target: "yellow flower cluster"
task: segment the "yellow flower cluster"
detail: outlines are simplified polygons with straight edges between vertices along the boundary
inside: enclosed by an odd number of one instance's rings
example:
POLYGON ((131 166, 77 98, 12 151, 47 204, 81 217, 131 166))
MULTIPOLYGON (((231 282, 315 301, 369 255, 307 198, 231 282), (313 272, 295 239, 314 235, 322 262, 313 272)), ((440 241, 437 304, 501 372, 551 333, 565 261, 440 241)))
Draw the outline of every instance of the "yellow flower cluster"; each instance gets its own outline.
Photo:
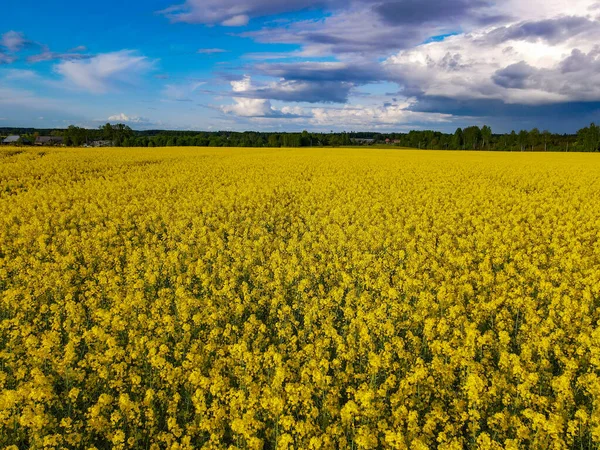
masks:
POLYGON ((67 149, 18 151, 0 148, 0 448, 173 449, 441 449, 598 448, 600 441, 600 162, 598 155, 469 153, 350 149, 67 149))

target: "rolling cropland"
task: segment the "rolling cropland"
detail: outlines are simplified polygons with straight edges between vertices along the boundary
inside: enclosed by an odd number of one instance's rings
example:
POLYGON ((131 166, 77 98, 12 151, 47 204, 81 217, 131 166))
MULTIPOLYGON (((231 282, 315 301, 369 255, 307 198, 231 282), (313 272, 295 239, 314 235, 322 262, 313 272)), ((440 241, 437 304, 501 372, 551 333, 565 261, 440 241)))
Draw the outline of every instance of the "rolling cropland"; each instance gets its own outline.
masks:
POLYGON ((0 448, 171 449, 595 449, 600 445, 600 163, 599 154, 467 152, 366 149, 164 148, 41 149, 0 147, 0 448))

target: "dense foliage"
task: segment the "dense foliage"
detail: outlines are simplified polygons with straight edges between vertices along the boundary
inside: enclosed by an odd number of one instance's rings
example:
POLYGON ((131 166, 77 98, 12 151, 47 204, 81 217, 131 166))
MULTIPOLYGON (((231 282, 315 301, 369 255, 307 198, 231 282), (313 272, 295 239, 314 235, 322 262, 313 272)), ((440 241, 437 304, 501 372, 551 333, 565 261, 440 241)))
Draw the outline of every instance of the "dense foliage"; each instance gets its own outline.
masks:
POLYGON ((597 448, 600 443, 600 163, 596 155, 459 153, 347 149, 5 149, 0 149, 0 448, 338 449, 597 448))
POLYGON ((297 133, 235 132, 228 131, 212 132, 172 131, 151 130, 147 131, 134 131, 124 124, 113 125, 107 124, 96 130, 91 130, 72 126, 64 130, 4 129, 5 134, 23 134, 33 142, 37 135, 56 135, 63 136, 67 146, 81 146, 96 140, 109 140, 116 146, 155 147, 176 146, 245 147, 305 147, 367 145, 393 145, 410 148, 429 149, 520 151, 600 151, 600 127, 593 124, 580 130, 576 135, 562 135, 536 129, 504 134, 493 134, 489 126, 460 128, 453 134, 448 134, 429 130, 404 133, 310 133, 306 131, 297 133))

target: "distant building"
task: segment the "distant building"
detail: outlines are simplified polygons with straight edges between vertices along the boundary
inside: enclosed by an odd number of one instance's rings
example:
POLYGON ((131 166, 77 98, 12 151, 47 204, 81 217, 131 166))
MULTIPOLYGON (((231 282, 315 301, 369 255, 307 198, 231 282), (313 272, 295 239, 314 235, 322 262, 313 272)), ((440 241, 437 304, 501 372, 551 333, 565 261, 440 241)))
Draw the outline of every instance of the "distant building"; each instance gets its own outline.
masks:
POLYGON ((353 139, 352 137, 351 142, 361 145, 369 145, 374 143, 375 141, 376 140, 372 139, 354 138, 353 139))
POLYGON ((23 144, 28 145, 32 143, 29 140, 18 135, 12 135, 5 138, 2 142, 2 144, 6 145, 10 145, 23 144))
POLYGON ((64 141, 63 137, 59 136, 38 136, 35 141, 35 145, 44 146, 56 146, 63 145, 64 141))
POLYGON ((114 141, 106 140, 95 140, 97 141, 92 141, 89 145, 89 147, 110 147, 114 145, 113 142, 114 141))

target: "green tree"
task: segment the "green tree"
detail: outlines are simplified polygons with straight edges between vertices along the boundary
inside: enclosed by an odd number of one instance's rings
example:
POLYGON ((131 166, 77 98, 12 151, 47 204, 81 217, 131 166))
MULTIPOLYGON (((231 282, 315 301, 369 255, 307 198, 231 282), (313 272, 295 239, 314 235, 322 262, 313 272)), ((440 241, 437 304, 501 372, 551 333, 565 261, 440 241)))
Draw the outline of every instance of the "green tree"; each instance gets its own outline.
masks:
POLYGON ((63 132, 63 137, 65 145, 77 146, 81 146, 87 142, 87 130, 83 128, 71 125, 63 132))
POLYGON ((539 129, 535 128, 529 132, 528 138, 528 142, 531 148, 531 151, 535 151, 534 150, 540 143, 540 137, 541 137, 539 129))
POLYGON ((271 147, 280 147, 280 140, 278 135, 276 134, 270 134, 268 138, 268 146, 271 147))
POLYGON ((452 148, 452 149, 457 150, 462 149, 464 145, 463 132, 461 128, 457 128, 452 138, 451 144, 452 148))
POLYGON ((102 135, 102 139, 107 140, 114 140, 115 134, 114 130, 111 124, 110 123, 106 123, 105 125, 100 127, 100 128, 102 135))
POLYGON ((518 135, 518 143, 522 152, 523 151, 527 145, 529 141, 529 135, 528 131, 524 130, 521 130, 518 135))
POLYGON ((492 131, 490 127, 486 125, 485 125, 481 128, 482 148, 485 148, 490 145, 492 137, 492 131))
POLYGON ((466 148, 476 150, 474 149, 478 149, 482 139, 481 136, 481 131, 479 127, 475 126, 471 126, 463 130, 464 143, 466 148))
POLYGON ((589 127, 584 128, 578 131, 577 136, 579 145, 582 150, 586 151, 597 152, 600 148, 600 128, 593 123, 591 123, 589 127))
POLYGON ((550 141, 552 136, 550 132, 548 130, 544 130, 542 133, 542 137, 544 145, 544 151, 547 151, 548 145, 548 144, 550 141))
POLYGON ((515 130, 512 130, 509 136, 508 142, 511 151, 515 149, 518 145, 519 139, 517 133, 516 134, 515 130))

